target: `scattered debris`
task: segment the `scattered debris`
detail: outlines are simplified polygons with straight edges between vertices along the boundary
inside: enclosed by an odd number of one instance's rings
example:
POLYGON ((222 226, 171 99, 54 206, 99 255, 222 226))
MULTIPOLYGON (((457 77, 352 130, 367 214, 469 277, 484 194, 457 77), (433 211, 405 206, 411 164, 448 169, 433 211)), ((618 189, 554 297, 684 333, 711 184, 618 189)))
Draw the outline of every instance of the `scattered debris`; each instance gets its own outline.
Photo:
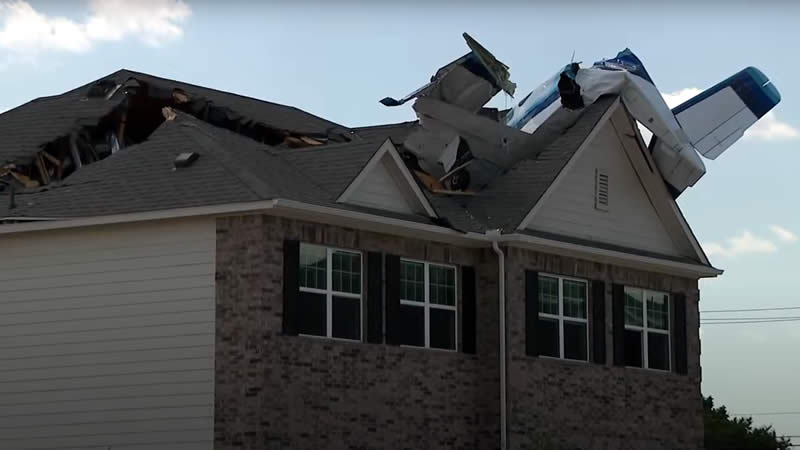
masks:
POLYGON ((166 107, 162 108, 162 114, 167 121, 171 121, 173 120, 177 117, 177 113, 171 108, 169 107, 166 107))

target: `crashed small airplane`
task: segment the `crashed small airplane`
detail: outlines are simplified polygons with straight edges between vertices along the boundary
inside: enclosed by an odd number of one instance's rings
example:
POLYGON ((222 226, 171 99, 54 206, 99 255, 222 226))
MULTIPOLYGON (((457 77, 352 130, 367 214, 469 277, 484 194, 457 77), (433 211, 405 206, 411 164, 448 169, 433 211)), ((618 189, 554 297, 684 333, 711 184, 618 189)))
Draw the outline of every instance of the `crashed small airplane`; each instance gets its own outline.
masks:
POLYGON ((524 159, 535 158, 539 151, 574 124, 585 108, 604 95, 618 95, 634 119, 652 132, 649 149, 660 172, 675 197, 694 184, 705 174, 705 166, 699 155, 714 160, 742 136, 746 130, 780 102, 780 93, 763 73, 754 67, 748 67, 670 110, 640 60, 627 48, 614 58, 602 60, 582 69, 578 63, 568 64, 505 112, 482 107, 501 90, 513 97, 516 87, 510 80, 509 68, 468 35, 463 33, 470 52, 438 70, 429 82, 400 100, 388 97, 380 101, 387 106, 398 106, 416 98, 413 106, 422 128, 408 137, 403 145, 417 157, 420 167, 436 177, 451 190, 481 189, 495 177, 524 159))

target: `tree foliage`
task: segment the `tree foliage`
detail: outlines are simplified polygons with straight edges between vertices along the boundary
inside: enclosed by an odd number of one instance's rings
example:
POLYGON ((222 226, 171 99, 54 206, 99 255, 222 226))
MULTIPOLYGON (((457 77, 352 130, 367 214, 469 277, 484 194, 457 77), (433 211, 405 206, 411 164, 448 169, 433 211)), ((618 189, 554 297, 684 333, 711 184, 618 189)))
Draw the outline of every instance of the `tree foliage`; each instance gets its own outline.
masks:
POLYGON ((778 437, 771 426, 753 427, 753 421, 751 417, 730 417, 725 406, 715 407, 713 397, 704 398, 704 416, 705 450, 787 450, 792 448, 790 440, 786 438, 778 437))

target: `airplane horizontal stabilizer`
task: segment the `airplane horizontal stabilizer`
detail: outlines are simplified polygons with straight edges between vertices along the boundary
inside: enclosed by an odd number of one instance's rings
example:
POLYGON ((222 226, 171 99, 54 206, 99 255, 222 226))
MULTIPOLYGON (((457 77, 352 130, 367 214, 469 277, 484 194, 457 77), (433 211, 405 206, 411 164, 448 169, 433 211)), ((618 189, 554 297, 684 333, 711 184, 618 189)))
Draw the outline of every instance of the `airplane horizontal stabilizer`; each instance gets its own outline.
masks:
POLYGON ((735 142, 742 137, 745 131, 780 102, 781 97, 777 89, 761 71, 753 67, 748 67, 672 109, 673 113, 688 137, 690 142, 700 154, 709 159, 715 159, 735 142))

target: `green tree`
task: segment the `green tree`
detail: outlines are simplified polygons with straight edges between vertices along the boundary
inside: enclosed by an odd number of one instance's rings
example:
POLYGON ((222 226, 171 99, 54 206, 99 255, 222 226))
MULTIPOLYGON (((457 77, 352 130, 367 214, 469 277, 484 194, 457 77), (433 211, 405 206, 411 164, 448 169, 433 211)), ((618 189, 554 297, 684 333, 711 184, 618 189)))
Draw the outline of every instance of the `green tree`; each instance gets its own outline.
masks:
POLYGON ((705 450, 787 450, 791 448, 791 443, 789 439, 777 436, 771 426, 753 427, 752 418, 730 417, 725 406, 714 407, 713 397, 704 398, 704 416, 705 450))

